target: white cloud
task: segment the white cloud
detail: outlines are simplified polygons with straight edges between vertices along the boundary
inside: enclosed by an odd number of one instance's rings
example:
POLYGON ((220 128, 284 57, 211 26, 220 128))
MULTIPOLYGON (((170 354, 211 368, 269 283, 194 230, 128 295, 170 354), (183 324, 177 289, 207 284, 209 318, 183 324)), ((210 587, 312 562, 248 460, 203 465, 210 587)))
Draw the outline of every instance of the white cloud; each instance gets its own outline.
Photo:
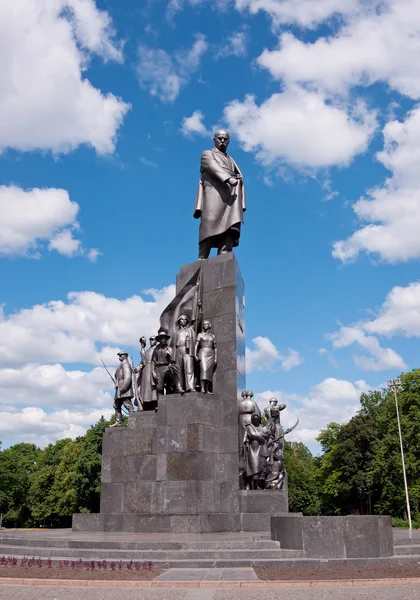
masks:
POLYGON ((14 0, 0 3, 0 71, 2 75, 0 90, 0 153, 7 148, 23 151, 50 150, 55 153, 68 152, 83 144, 88 144, 101 154, 114 152, 117 131, 129 106, 110 93, 104 94, 82 76, 93 52, 105 60, 122 61, 121 45, 115 41, 111 21, 107 12, 98 10, 94 0, 14 0))
POLYGON ((355 365, 364 370, 375 371, 394 369, 402 370, 407 366, 400 355, 390 348, 383 348, 375 336, 369 336, 364 333, 360 327, 348 327, 342 326, 339 331, 329 336, 335 349, 345 348, 353 344, 356 344, 365 350, 369 352, 370 356, 356 356, 354 359, 355 365))
POLYGON ((362 0, 235 0, 235 5, 238 10, 242 11, 246 10, 253 14, 262 11, 266 12, 272 19, 275 26, 287 24, 294 24, 303 27, 312 28, 336 15, 350 14, 357 9, 362 0))
POLYGON ((145 300, 139 296, 134 296, 121 300, 114 298, 109 298, 94 292, 73 292, 68 294, 67 301, 53 301, 6 315, 0 309, 0 366, 15 365, 56 361, 66 363, 81 362, 91 364, 99 364, 101 355, 108 362, 116 360, 116 351, 124 345, 136 345, 140 335, 148 336, 157 332, 160 314, 174 296, 174 285, 160 290, 150 290, 146 292, 151 295, 151 300, 145 300))
POLYGON ((230 56, 245 57, 247 53, 247 34, 245 30, 241 30, 233 33, 227 40, 219 49, 216 54, 216 58, 224 58, 230 56))
POLYGON ((204 36, 198 33, 192 47, 188 50, 179 50, 171 54, 162 49, 154 49, 144 45, 140 45, 139 50, 139 61, 137 69, 137 73, 139 82, 142 87, 148 90, 151 95, 157 97, 163 102, 171 103, 177 98, 182 88, 187 85, 192 75, 198 68, 203 55, 206 51, 208 46, 204 36))
POLYGON ((68 371, 60 364, 27 364, 21 368, 6 368, 0 369, 0 404, 7 405, 12 397, 16 404, 23 404, 31 406, 52 406, 56 408, 75 408, 82 409, 89 406, 93 409, 100 408, 107 405, 112 408, 112 382, 103 367, 98 367, 86 372, 78 370, 68 371))
POLYGON ((48 250, 55 250, 61 254, 69 257, 86 254, 90 260, 95 260, 100 252, 95 249, 87 250, 83 248, 80 240, 74 237, 75 232, 80 228, 76 218, 79 208, 78 204, 70 200, 67 190, 53 188, 25 190, 15 186, 0 186, 0 256, 27 256, 38 257, 43 242, 49 241, 48 250))
POLYGON ((181 131, 185 137, 190 137, 194 134, 205 136, 211 135, 205 126, 203 122, 204 116, 200 110, 196 110, 190 117, 184 117, 181 126, 181 131))
MULTIPOLYGON (((270 51, 266 49, 258 59, 260 66, 267 68, 275 79, 282 79, 288 85, 299 83, 309 84, 320 90, 336 93, 346 93, 349 88, 357 85, 368 86, 378 81, 385 82, 393 89, 413 98, 420 98, 420 63, 412 58, 420 53, 420 10, 418 0, 374 0, 360 4, 360 9, 344 15, 344 24, 337 32, 327 37, 320 37, 313 42, 305 43, 289 32, 281 35, 278 50, 270 51)), ((341 13, 340 7, 342 0, 333 1, 329 4, 336 4, 337 12, 341 13)), ((307 2, 315 6, 324 3, 314 2, 307 2)), ((358 2, 349 1, 349 5, 354 4, 356 9, 358 2)))
POLYGON ((384 149, 376 155, 378 159, 392 174, 382 186, 374 188, 368 192, 368 197, 359 199, 353 207, 360 221, 368 222, 347 239, 335 242, 332 255, 343 262, 354 261, 362 251, 379 256, 382 260, 393 263, 420 258, 420 237, 418 233, 420 226, 420 106, 410 111, 403 122, 392 120, 384 127, 384 149))
POLYGON ((3 442, 10 440, 16 442, 22 440, 43 447, 58 440, 65 438, 75 438, 85 434, 87 428, 97 422, 101 416, 108 418, 114 413, 111 406, 97 409, 81 410, 74 411, 66 409, 48 412, 39 407, 27 407, 18 411, 12 409, 0 411, 0 437, 3 442))
POLYGON ((244 101, 234 100, 225 107, 224 117, 230 129, 236 134, 244 150, 256 152, 257 159, 265 165, 273 166, 286 162, 298 168, 320 168, 332 165, 348 165, 354 156, 365 151, 376 126, 376 119, 373 111, 368 111, 365 105, 361 102, 351 109, 330 103, 319 93, 309 91, 295 86, 282 93, 274 94, 259 106, 253 96, 247 96, 244 101))
POLYGON ((247 373, 257 370, 271 370, 276 363, 280 363, 282 369, 288 371, 298 366, 303 363, 303 359, 296 350, 289 349, 287 355, 281 354, 273 343, 266 337, 259 336, 252 339, 255 349, 246 348, 246 367, 247 373))

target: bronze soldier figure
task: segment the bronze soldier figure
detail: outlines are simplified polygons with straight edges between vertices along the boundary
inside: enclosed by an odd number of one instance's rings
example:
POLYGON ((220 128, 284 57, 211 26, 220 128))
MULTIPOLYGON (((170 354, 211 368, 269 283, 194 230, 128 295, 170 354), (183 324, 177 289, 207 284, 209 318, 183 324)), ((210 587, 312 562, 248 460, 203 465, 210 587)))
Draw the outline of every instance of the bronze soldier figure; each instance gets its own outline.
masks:
POLYGON ((179 382, 177 365, 175 363, 172 350, 168 345, 168 341, 170 337, 167 333, 160 330, 156 338, 158 343, 154 351, 152 359, 152 375, 158 396, 164 394, 166 389, 166 393, 183 393, 184 391, 181 387, 179 382))
POLYGON ((153 355, 156 348, 157 343, 155 335, 149 338, 150 347, 146 350, 145 347, 145 338, 140 338, 144 340, 144 345, 142 351, 142 361, 135 371, 138 369, 140 374, 139 377, 139 392, 143 410, 154 410, 157 406, 157 395, 156 386, 152 374, 153 369, 152 364, 153 355))
POLYGON ((202 153, 200 170, 201 174, 195 205, 194 218, 201 218, 199 234, 199 259, 207 259, 212 248, 218 248, 218 254, 231 252, 233 248, 239 245, 240 231, 243 220, 243 213, 246 209, 244 184, 242 175, 236 163, 227 153, 230 137, 227 131, 222 130, 216 132, 214 136, 214 148, 202 153))
POLYGON ((132 368, 128 360, 128 352, 122 351, 118 353, 120 364, 115 373, 115 387, 114 406, 116 418, 116 422, 111 427, 122 426, 122 405, 126 408, 130 414, 134 411, 131 400, 134 396, 132 386, 132 368))

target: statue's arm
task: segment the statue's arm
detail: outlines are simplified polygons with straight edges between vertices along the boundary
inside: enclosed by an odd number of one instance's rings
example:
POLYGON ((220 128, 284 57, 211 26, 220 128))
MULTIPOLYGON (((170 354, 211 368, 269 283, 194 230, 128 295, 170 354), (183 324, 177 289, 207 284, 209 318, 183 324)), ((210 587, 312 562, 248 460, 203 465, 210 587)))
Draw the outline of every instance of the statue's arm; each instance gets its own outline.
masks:
POLYGON ((205 171, 211 175, 214 178, 224 183, 228 181, 232 177, 232 173, 228 169, 224 169, 215 158, 212 151, 203 151, 201 158, 201 172, 205 171))

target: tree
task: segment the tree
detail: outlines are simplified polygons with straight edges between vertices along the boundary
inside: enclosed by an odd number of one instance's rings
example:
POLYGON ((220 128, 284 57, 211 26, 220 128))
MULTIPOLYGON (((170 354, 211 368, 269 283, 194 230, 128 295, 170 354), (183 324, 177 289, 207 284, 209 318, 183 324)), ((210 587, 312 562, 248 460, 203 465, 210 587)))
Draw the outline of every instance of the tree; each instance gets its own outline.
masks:
POLYGON ((319 514, 320 504, 317 483, 317 472, 318 470, 316 462, 308 448, 302 442, 286 442, 285 447, 285 463, 288 475, 289 505, 291 512, 302 512, 306 515, 314 515, 319 514))

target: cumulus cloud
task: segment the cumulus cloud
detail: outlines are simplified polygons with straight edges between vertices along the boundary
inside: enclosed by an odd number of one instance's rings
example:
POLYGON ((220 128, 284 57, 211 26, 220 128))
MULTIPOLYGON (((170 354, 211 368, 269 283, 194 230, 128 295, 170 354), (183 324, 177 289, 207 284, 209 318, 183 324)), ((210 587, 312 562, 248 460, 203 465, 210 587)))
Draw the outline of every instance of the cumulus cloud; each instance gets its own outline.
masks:
POLYGON ((247 34, 245 30, 241 30, 235 32, 227 39, 225 43, 221 45, 216 54, 216 58, 225 58, 229 56, 245 57, 247 53, 247 42, 248 44, 247 34))
POLYGON ((70 200, 67 190, 53 188, 25 190, 15 186, 0 186, 0 256, 27 256, 38 257, 43 243, 49 241, 48 249, 56 251, 65 256, 86 255, 90 260, 95 261, 99 253, 97 249, 86 250, 79 239, 74 236, 80 227, 76 219, 79 209, 78 203, 70 200))
POLYGON ((364 323, 364 329, 370 333, 390 337, 397 335, 401 335, 407 337, 420 337, 420 282, 414 282, 405 287, 395 286, 389 293, 375 318, 364 323))
MULTIPOLYGON (((361 3, 349 1, 346 8, 357 8, 345 14, 346 3, 341 0, 333 1, 328 4, 335 4, 336 12, 342 14, 345 22, 336 33, 319 37, 313 42, 305 42, 289 32, 281 34, 278 49, 273 51, 265 50, 259 58, 258 63, 269 71, 277 79, 281 79, 289 85, 298 83, 310 85, 331 93, 346 93, 348 89, 357 85, 368 86, 376 82, 385 82, 394 90, 416 99, 420 97, 420 63, 410 58, 420 53, 420 8, 417 0, 381 0, 361 3)), ((309 0, 307 4, 318 5, 326 5, 321 2, 313 2, 309 0)))
POLYGON ((73 292, 67 295, 67 301, 58 300, 35 306, 5 315, 4 309, 0 310, 0 366, 10 366, 31 363, 53 362, 99 364, 101 356, 107 362, 116 361, 116 351, 126 345, 136 345, 140 335, 148 336, 157 331, 160 314, 174 296, 174 285, 160 290, 147 290, 152 299, 146 300, 139 296, 134 296, 121 300, 114 298, 109 298, 94 292, 73 292))
POLYGON ((333 165, 348 165, 354 156, 365 151, 376 127, 376 115, 361 102, 351 109, 328 102, 322 94, 297 87, 293 87, 281 93, 274 94, 261 104, 257 104, 255 97, 247 96, 244 101, 234 100, 225 107, 224 118, 231 130, 235 133, 244 150, 255 152, 258 160, 268 167, 286 162, 296 167, 323 168, 333 165))
POLYGON ((93 0, 14 0, 0 3, 0 71, 2 75, 0 90, 0 153, 7 148, 23 151, 50 150, 55 153, 68 152, 82 144, 91 145, 100 155, 113 152, 116 141, 116 134, 130 106, 110 93, 105 94, 95 87, 83 75, 92 54, 98 55, 105 61, 112 60, 121 62, 123 58, 121 43, 116 41, 111 20, 107 12, 99 10, 93 0))
POLYGON ((329 336, 332 342, 333 347, 338 349, 345 348, 353 344, 357 344, 361 348, 369 353, 371 356, 356 356, 354 359, 355 365, 364 370, 377 371, 394 369, 401 370, 407 367, 402 357, 391 348, 383 348, 376 337, 367 335, 360 327, 348 327, 342 326, 339 331, 329 336))
POLYGON ((19 411, 11 408, 0 412, 0 438, 4 441, 18 442, 22 440, 43 447, 58 440, 65 438, 70 438, 74 439, 85 434, 87 428, 99 420, 101 416, 109 419, 113 411, 110 405, 99 409, 77 410, 62 409, 48 412, 39 407, 27 407, 19 411))
POLYGON ((350 262, 355 260, 362 251, 374 255, 385 261, 394 263, 420 257, 420 238, 418 234, 420 226, 420 168, 420 107, 415 107, 406 117, 404 121, 393 120, 387 123, 384 129, 384 146, 382 151, 377 154, 377 159, 393 174, 382 185, 369 191, 367 197, 358 199, 353 208, 360 221, 367 223, 348 238, 334 243, 333 256, 343 262, 350 262))
POLYGON ((208 45, 203 35, 197 34, 194 42, 191 48, 187 50, 179 50, 170 54, 162 49, 155 49, 143 44, 139 46, 139 60, 137 68, 137 75, 141 87, 148 90, 151 95, 159 98, 162 102, 171 103, 177 98, 182 88, 187 85, 192 75, 198 68, 203 55, 206 52, 208 45))
POLYGON ((54 250, 70 258, 77 255, 86 255, 93 263, 101 252, 95 249, 86 250, 82 245, 81 241, 74 236, 80 227, 76 219, 80 205, 71 201, 66 190, 51 188, 26 190, 13 186, 0 186, 0 256, 26 256, 39 257, 43 242, 49 241, 48 250, 54 250))
POLYGON ((186 137, 190 137, 195 134, 202 136, 206 136, 211 135, 209 131, 206 127, 203 122, 204 116, 200 110, 196 110, 190 117, 184 117, 181 126, 181 130, 182 134, 186 137))
POLYGON ((255 349, 246 348, 246 370, 249 373, 255 370, 268 370, 273 369, 274 365, 279 364, 283 370, 288 371, 298 366, 303 363, 303 359, 296 350, 289 349, 287 354, 280 353, 274 344, 266 337, 259 336, 252 339, 255 349))

